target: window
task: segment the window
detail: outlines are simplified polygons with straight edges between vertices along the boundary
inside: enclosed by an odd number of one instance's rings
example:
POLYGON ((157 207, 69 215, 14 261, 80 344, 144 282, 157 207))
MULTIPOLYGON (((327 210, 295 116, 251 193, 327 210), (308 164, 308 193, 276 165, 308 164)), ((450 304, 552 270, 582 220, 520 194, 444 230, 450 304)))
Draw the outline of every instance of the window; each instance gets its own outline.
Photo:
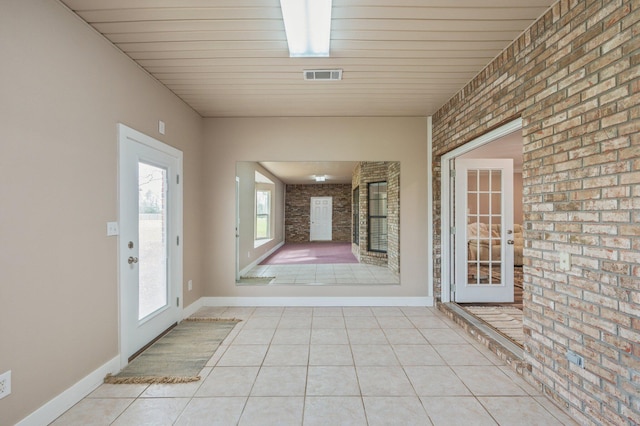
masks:
POLYGON ((352 221, 353 225, 353 235, 352 240, 354 244, 359 245, 359 221, 360 221, 359 217, 360 211, 359 213, 360 208, 359 197, 359 187, 356 187, 353 191, 353 209, 352 207, 353 217, 352 221))
POLYGON ((256 239, 267 239, 271 237, 271 191, 265 190, 256 190, 256 239))
POLYGON ((387 253, 387 182, 378 182, 376 183, 370 183, 368 187, 368 247, 369 251, 380 252, 387 253))

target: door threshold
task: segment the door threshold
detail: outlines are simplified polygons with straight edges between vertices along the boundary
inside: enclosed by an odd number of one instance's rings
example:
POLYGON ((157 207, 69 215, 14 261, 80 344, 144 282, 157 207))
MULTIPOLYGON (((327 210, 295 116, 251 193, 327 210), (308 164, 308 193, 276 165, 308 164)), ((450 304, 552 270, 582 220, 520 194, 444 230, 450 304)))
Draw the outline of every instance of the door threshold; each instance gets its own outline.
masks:
POLYGON ((481 343, 519 374, 524 376, 529 374, 531 367, 524 359, 524 349, 506 337, 502 335, 483 321, 470 314, 457 304, 453 302, 447 303, 443 303, 438 301, 437 304, 438 309, 463 328, 479 342, 481 343))

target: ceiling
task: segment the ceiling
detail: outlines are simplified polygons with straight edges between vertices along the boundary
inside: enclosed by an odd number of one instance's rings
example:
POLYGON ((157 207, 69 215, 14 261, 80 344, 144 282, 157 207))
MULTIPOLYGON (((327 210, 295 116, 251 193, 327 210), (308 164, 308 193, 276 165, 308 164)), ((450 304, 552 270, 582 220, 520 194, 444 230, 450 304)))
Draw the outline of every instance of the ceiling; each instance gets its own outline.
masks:
POLYGON ((278 0, 60 0, 204 117, 330 116, 430 116, 469 81, 545 11, 556 0, 333 0, 331 58, 289 58, 285 32, 278 0), (303 81, 303 69, 338 68, 343 69, 343 80, 335 82, 303 81))
POLYGON ((343 161, 331 161, 329 162, 259 162, 263 167, 276 176, 285 184, 315 184, 314 176, 321 175, 326 176, 326 181, 321 183, 327 184, 352 183, 352 173, 359 162, 343 161))

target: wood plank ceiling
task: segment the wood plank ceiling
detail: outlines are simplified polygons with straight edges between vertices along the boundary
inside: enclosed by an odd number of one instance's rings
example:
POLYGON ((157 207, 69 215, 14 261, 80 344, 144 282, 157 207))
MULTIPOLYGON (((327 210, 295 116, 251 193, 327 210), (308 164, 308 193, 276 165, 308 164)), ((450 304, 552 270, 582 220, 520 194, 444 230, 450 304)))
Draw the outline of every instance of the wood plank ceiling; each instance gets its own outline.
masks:
POLYGON ((555 0, 333 0, 331 54, 330 58, 289 58, 279 0, 60 0, 204 117, 317 116, 427 116, 432 114, 469 81, 545 11, 555 0), (343 68, 343 80, 336 82, 303 81, 303 69, 343 68))

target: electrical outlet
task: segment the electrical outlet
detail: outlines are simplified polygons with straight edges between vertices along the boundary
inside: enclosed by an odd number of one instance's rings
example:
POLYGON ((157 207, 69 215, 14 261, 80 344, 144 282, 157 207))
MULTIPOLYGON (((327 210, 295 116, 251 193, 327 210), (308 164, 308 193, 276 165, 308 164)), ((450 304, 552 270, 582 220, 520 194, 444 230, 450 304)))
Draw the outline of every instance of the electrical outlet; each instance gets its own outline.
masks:
POLYGON ((585 368, 584 363, 584 358, 574 352, 569 350, 566 354, 566 357, 569 362, 574 364, 581 368, 585 368))
POLYGON ((571 269, 571 254, 567 252, 560 252, 559 255, 559 269, 565 271, 570 271, 571 269))
POLYGON ((193 284, 192 280, 188 280, 188 291, 192 291, 193 285, 193 284))
POLYGON ((8 371, 0 375, 0 399, 1 399, 7 396, 11 393, 11 370, 8 371))

